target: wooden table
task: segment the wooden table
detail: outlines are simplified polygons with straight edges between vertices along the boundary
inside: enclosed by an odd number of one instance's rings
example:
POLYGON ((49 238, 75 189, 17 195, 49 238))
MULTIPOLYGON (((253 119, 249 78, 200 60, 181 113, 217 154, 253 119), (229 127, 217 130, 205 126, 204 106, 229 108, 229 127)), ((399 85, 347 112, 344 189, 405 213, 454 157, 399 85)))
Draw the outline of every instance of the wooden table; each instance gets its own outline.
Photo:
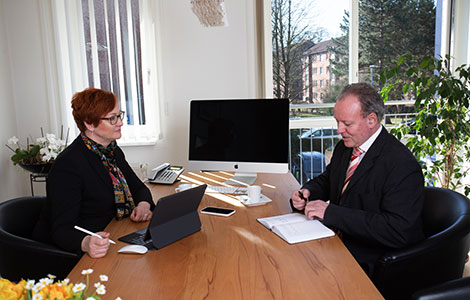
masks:
MULTIPOLYGON (((206 194, 202 200, 200 208, 208 205, 235 208, 237 213, 229 217, 200 214, 202 230, 159 250, 153 250, 144 255, 126 254, 118 254, 117 250, 126 244, 116 241, 118 237, 145 227, 148 223, 134 223, 128 219, 119 222, 114 220, 106 228, 118 245, 111 245, 106 257, 94 260, 85 254, 69 275, 72 283, 84 281, 81 271, 89 268, 94 269, 90 282, 91 287, 98 280, 98 276, 104 274, 109 276, 109 280, 106 284, 106 294, 101 299, 114 299, 119 296, 124 300, 139 299, 362 299, 384 299, 337 236, 298 244, 290 245, 257 222, 257 218, 277 215, 291 212, 288 200, 293 190, 299 187, 291 173, 279 175, 269 174, 258 174, 257 184, 262 186, 262 193, 274 201, 262 206, 246 207, 233 196, 218 194, 206 194)), ((186 173, 181 175, 181 182, 171 186, 157 185, 150 186, 155 202, 162 196, 174 193, 174 189, 179 183, 190 182, 199 184, 205 182, 212 186, 224 181, 233 174, 218 172, 216 173, 186 173)))

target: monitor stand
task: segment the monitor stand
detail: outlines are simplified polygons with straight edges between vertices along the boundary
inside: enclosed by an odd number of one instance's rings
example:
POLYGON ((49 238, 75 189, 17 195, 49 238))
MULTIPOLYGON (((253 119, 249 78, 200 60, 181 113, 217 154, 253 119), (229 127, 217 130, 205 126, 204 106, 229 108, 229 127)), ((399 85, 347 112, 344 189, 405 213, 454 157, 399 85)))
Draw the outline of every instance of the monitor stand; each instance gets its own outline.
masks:
POLYGON ((255 182, 257 178, 257 174, 255 173, 235 173, 233 177, 224 182, 225 184, 236 185, 251 185, 255 182))

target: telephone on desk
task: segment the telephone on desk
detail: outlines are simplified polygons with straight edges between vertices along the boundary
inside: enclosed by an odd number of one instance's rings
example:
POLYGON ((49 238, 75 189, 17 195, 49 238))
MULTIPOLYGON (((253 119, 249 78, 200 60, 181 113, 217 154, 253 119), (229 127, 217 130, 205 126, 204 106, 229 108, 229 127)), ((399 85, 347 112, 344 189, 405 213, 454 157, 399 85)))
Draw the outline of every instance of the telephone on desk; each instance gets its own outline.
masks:
POLYGON ((152 170, 149 177, 148 178, 148 182, 152 183, 163 184, 173 184, 184 170, 184 168, 180 166, 173 166, 168 163, 165 163, 153 169, 152 170))

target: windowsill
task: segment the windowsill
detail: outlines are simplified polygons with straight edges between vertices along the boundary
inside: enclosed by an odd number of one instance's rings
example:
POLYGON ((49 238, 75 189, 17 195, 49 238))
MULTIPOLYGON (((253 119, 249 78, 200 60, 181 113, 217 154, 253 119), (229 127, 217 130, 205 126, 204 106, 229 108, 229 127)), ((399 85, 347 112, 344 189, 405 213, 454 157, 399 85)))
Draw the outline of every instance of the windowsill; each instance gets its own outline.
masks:
POLYGON ((153 139, 132 140, 130 141, 118 140, 118 144, 120 147, 124 147, 143 146, 152 146, 156 144, 157 142, 157 138, 151 138, 153 139))

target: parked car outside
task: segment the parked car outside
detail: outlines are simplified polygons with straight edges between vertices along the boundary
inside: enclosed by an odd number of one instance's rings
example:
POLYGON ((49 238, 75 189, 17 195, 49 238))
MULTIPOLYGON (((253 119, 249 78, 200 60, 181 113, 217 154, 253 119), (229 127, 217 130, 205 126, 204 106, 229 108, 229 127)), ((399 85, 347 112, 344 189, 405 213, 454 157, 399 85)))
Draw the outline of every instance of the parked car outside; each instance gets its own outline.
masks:
POLYGON ((333 128, 312 128, 307 130, 300 135, 301 151, 313 151, 324 152, 327 150, 332 150, 336 144, 341 138, 341 135, 338 134, 337 129, 333 128))
POLYGON ((328 157, 321 153, 316 151, 306 151, 298 154, 298 160, 293 164, 292 172, 298 181, 303 184, 309 180, 314 178, 321 174, 325 170, 327 165, 329 161, 328 157))

